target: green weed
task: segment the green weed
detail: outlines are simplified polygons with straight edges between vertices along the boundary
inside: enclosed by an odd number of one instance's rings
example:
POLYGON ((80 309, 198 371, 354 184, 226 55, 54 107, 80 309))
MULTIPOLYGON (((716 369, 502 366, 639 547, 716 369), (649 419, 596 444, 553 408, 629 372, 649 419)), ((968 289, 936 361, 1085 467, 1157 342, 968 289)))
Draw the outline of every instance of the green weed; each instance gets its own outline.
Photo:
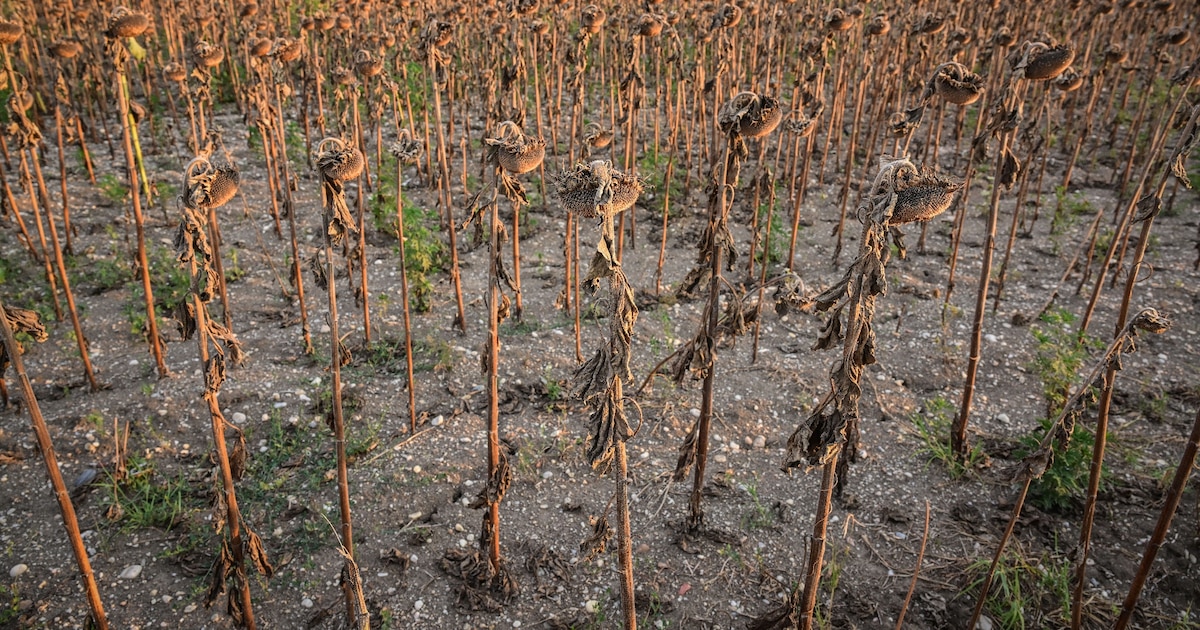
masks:
POLYGON ((97 186, 99 187, 102 194, 108 201, 114 204, 118 203, 124 200, 129 191, 128 186, 118 177, 110 173, 107 173, 100 176, 97 181, 97 186))
POLYGON ((909 418, 917 435, 923 444, 920 451, 927 456, 927 463, 937 462, 944 466, 951 477, 957 479, 975 470, 984 463, 985 456, 978 447, 972 447, 961 462, 954 454, 950 441, 951 427, 957 408, 944 397, 939 396, 925 402, 922 410, 912 413, 909 418))

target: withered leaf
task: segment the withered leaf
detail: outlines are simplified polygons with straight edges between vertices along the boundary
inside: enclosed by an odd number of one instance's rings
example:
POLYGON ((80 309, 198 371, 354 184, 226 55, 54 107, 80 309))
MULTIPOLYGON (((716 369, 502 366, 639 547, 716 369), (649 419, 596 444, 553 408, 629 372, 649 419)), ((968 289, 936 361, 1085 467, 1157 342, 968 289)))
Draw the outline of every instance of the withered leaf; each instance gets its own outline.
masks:
POLYGON ((1162 200, 1157 194, 1149 193, 1141 197, 1136 204, 1136 211, 1132 220, 1137 224, 1153 217, 1157 217, 1162 208, 1162 200))
POLYGON ((264 545, 258 534, 246 527, 247 539, 247 546, 251 560, 258 572, 268 578, 272 577, 274 573, 274 568, 269 561, 265 549, 264 545))
POLYGON ((1009 149, 1005 148, 1001 156, 1002 163, 998 180, 998 184, 1006 189, 1010 191, 1022 169, 1021 163, 1015 155, 1009 149))
POLYGON ((584 562, 589 562, 599 555, 605 552, 608 544, 614 535, 614 531, 607 521, 607 511, 599 517, 591 517, 592 531, 581 543, 579 547, 584 556, 584 562))

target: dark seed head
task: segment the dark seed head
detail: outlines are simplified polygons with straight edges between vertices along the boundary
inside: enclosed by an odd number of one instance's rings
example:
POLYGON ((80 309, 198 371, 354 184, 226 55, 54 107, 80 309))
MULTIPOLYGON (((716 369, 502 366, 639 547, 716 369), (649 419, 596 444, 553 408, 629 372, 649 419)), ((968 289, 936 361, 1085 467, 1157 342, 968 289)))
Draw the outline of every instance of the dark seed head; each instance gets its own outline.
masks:
POLYGON ((364 159, 362 153, 356 148, 337 138, 325 138, 317 147, 317 166, 324 177, 331 182, 339 183, 355 179, 361 174, 364 166, 364 159))
POLYGON ((141 36, 149 27, 149 19, 143 14, 132 11, 125 7, 117 7, 110 16, 108 22, 108 27, 105 34, 111 39, 127 38, 141 36))

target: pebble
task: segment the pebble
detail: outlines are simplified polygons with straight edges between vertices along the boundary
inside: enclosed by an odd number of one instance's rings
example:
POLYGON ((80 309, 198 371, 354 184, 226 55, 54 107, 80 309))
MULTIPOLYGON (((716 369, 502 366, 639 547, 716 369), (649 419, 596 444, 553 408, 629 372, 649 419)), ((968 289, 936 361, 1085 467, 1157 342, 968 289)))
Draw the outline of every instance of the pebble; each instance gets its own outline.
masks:
POLYGON ((701 414, 701 410, 697 408, 693 408, 690 410, 690 414, 695 418, 699 418, 701 414))
POLYGON ((1010 423, 1010 417, 1004 413, 999 413, 996 418, 998 422, 1005 423, 1010 423))
POLYGON ((236 412, 232 414, 232 419, 235 424, 242 424, 247 421, 247 417, 244 413, 240 412, 236 412))
POLYGON ((719 454, 714 457, 714 460, 718 463, 725 463, 729 460, 728 459, 725 455, 721 454, 719 454))
POLYGON ((424 606, 424 601, 419 599, 414 602, 413 607, 414 610, 421 610, 424 606))
POLYGON ((974 630, 992 630, 993 626, 993 622, 986 616, 981 616, 976 625, 974 630))
POLYGON ((129 566, 122 570, 118 577, 121 579, 134 579, 138 577, 142 570, 142 565, 136 564, 129 566))
POLYGON ((11 578, 16 578, 27 572, 28 566, 23 563, 15 565, 10 569, 9 574, 11 578))
POLYGON ((999 341, 999 339, 996 335, 992 334, 987 334, 983 336, 988 343, 995 343, 999 341))
POLYGON ((548 470, 542 473, 541 477, 544 479, 551 479, 553 476, 553 472, 548 470))
POLYGON ((434 427, 441 426, 444 421, 444 417, 441 415, 439 415, 434 417, 434 418, 430 420, 430 425, 434 427))
POLYGON ((591 614, 595 614, 599 612, 599 602, 596 600, 587 600, 584 607, 587 612, 591 614))
POLYGON ((312 608, 314 604, 313 599, 305 597, 301 603, 302 607, 307 608, 312 608))
POLYGON ((188 604, 183 610, 184 614, 188 614, 195 611, 198 607, 194 604, 188 604))
POLYGON ((758 449, 764 449, 766 445, 766 441, 765 436, 759 435, 754 438, 753 443, 753 448, 758 449))

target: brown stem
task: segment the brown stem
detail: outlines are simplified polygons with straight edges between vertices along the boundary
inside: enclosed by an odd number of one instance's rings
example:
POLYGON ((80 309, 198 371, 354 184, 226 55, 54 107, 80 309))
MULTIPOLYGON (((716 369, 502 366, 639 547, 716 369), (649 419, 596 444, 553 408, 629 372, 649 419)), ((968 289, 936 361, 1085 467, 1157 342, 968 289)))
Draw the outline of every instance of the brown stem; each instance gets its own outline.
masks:
POLYGON ((732 134, 726 141, 724 154, 719 164, 720 172, 715 203, 711 205, 709 229, 714 236, 709 240, 713 245, 708 253, 710 268, 709 295, 703 314, 704 337, 712 342, 711 364, 706 369, 703 384, 700 415, 697 421, 697 431, 694 478, 689 503, 689 512, 687 520, 687 528, 692 531, 698 530, 702 524, 703 514, 701 503, 707 459, 709 432, 713 412, 714 380, 717 357, 715 344, 720 306, 721 248, 716 245, 716 230, 726 220, 728 173, 732 145, 734 141, 732 134))
POLYGON ((801 630, 811 630, 813 623, 813 616, 823 564, 823 558, 826 542, 826 533, 832 501, 832 495, 835 482, 835 472, 840 454, 840 448, 830 456, 822 468, 822 478, 813 530, 811 537, 806 564, 806 574, 804 588, 796 618, 797 627, 801 630))
POLYGON ((988 571, 981 585, 981 590, 967 628, 976 628, 984 606, 986 602, 995 571, 1001 559, 1007 543, 1011 537, 1019 517, 1032 480, 1027 479, 1023 484, 1020 492, 1016 500, 1014 509, 1006 528, 999 541, 988 571))
POLYGON ((930 514, 931 510, 929 502, 927 498, 925 509, 925 516, 923 534, 918 553, 916 563, 908 591, 899 614, 895 628, 897 630, 902 630, 904 619, 916 587, 927 543, 930 525, 930 514))
MULTIPOLYGON (((996 232, 1002 186, 997 181, 992 188, 986 239, 983 252, 971 339, 971 345, 964 387, 959 410, 954 420, 952 428, 952 448, 956 457, 960 459, 964 458, 970 449, 966 433, 974 394, 976 377, 981 357, 982 331, 994 252, 996 232)), ((999 172, 1011 138, 1011 132, 1003 134, 998 145, 995 162, 995 172, 999 172)))
MULTIPOLYGON (((245 565, 244 550, 241 532, 241 519, 236 497, 234 482, 225 439, 225 421, 219 407, 216 392, 206 392, 204 396, 210 415, 212 433, 219 467, 221 471, 224 497, 228 512, 228 522, 231 548, 234 566, 237 573, 242 574, 245 565)), ((193 293, 193 302, 195 313, 200 362, 202 366, 207 366, 209 361, 207 311, 206 306, 199 296, 193 293)), ((242 601, 243 625, 249 630, 254 630, 256 626, 250 596, 249 581, 243 577, 239 580, 240 596, 242 601)), ((189 272, 193 279, 192 286, 195 286, 196 263, 194 258, 189 272)))
MULTIPOLYGON (((339 496, 340 519, 342 544, 351 560, 354 560, 354 545, 348 481, 345 428, 341 391, 342 385, 340 368, 342 355, 339 332, 333 247, 327 230, 325 230, 325 245, 326 271, 328 294, 331 353, 330 366, 332 377, 332 397, 334 434, 337 463, 337 479, 339 496)), ((358 612, 354 594, 347 588, 344 589, 349 627, 356 627, 358 612)))
MULTIPOLYGON (((500 462, 498 429, 499 407, 498 369, 499 361, 499 301, 501 297, 499 287, 499 271, 497 263, 500 252, 500 225, 498 200, 500 169, 497 167, 489 219, 489 268, 487 301, 488 309, 487 360, 488 432, 488 480, 493 479, 500 462)), ((492 571, 500 571, 501 562, 499 501, 488 502, 490 535, 488 553, 492 571)))
MULTIPOLYGON (((77 345, 83 365, 85 374, 91 391, 95 392, 101 389, 95 376, 90 359, 87 340, 84 334, 71 287, 52 211, 48 206, 49 198, 45 196, 43 201, 47 202, 46 212, 54 253, 56 266, 71 318, 77 345)), ((31 161, 35 166, 39 182, 44 186, 39 159, 34 146, 29 148, 31 161)), ((64 210, 66 206, 66 199, 64 195, 64 210)))
POLYGON ((361 304, 363 319, 364 347, 369 346, 371 339, 371 329, 368 282, 368 265, 366 256, 365 213, 364 195, 370 188, 369 165, 366 161, 367 155, 362 139, 362 127, 358 104, 359 91, 357 87, 352 90, 352 102, 354 131, 364 162, 359 185, 356 191, 356 204, 358 232, 358 241, 357 252, 360 280, 359 290, 361 294, 361 304))
POLYGON ((159 335, 146 248, 144 221, 141 206, 137 173, 132 144, 130 128, 132 124, 128 103, 126 74, 122 64, 117 68, 118 103, 122 127, 122 134, 130 188, 131 201, 135 221, 139 268, 147 317, 146 325, 148 342, 156 364, 157 373, 160 378, 168 377, 170 373, 165 364, 159 335))
MULTIPOLYGON (((456 231, 453 211, 452 196, 449 192, 450 176, 447 164, 448 157, 442 122, 440 89, 437 84, 433 58, 431 52, 427 59, 427 66, 433 86, 433 100, 438 143, 438 158, 441 171, 441 185, 444 186, 445 194, 444 198, 445 220, 448 226, 451 267, 450 274, 455 293, 457 311, 456 324, 462 334, 466 332, 465 306, 463 299, 456 238, 456 231)), ((428 128, 426 128, 426 146, 429 146, 428 128)))
POLYGON ((1123 630, 1129 626, 1133 613, 1158 551, 1161 547, 1182 497, 1185 484, 1190 475, 1200 447, 1200 411, 1198 411, 1183 453, 1168 491, 1153 533, 1145 548, 1137 573, 1134 577, 1127 595, 1122 605, 1121 613, 1114 627, 1115 630, 1123 630))
POLYGON ((78 568, 84 583, 85 592, 92 618, 99 630, 108 630, 108 623, 70 496, 62 476, 48 428, 39 406, 30 380, 25 371, 20 348, 17 344, 5 313, 4 303, 0 300, 0 329, 3 335, 1 340, 18 379, 28 409, 40 452, 57 499, 65 530, 78 568))
MULTIPOLYGON (((1098 408, 1097 418, 1086 503, 1080 530, 1079 556, 1077 560, 1075 589, 1073 593, 1072 626, 1077 629, 1081 627, 1082 619, 1083 593, 1086 579, 1086 563, 1088 555, 1106 443, 1108 418, 1115 389, 1116 364, 1109 364, 1098 408)), ((1141 230, 1119 308, 1114 336, 1121 335, 1127 320, 1133 291, 1141 269, 1157 210, 1142 220, 1141 230)), ((1193 108, 1188 124, 1179 137, 1180 144, 1171 157, 1172 161, 1183 149, 1184 145, 1195 129, 1200 113, 1200 104, 1193 108)), ((1167 181, 1169 171, 1165 162, 1153 197, 1160 203, 1167 181)))
POLYGON ((402 306, 405 341, 408 390, 408 402, 410 417, 410 432, 415 435, 417 418, 415 408, 415 384, 409 298, 409 289, 405 253, 404 220, 402 190, 402 180, 403 162, 397 158, 397 189, 396 198, 398 251, 401 280, 402 306))
POLYGON ((28 161, 24 150, 19 151, 22 181, 27 187, 39 240, 41 251, 40 257, 52 300, 55 314, 56 321, 61 321, 63 317, 57 290, 57 279, 52 268, 50 254, 45 235, 45 225, 42 219, 41 207, 28 165, 28 161))

